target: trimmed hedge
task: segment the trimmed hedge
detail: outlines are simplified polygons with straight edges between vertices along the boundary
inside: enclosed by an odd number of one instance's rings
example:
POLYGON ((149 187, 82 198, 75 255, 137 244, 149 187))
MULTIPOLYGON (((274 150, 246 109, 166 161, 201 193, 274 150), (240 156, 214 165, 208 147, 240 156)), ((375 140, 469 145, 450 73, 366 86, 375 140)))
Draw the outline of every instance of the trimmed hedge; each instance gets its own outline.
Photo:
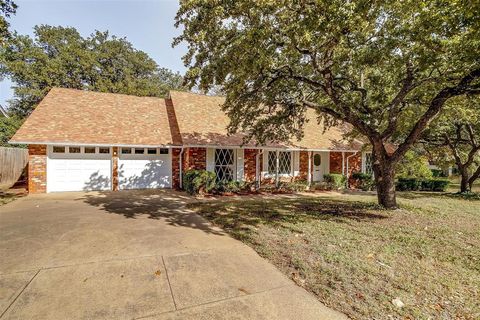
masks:
POLYGON ((216 186, 216 175, 214 172, 210 172, 205 170, 189 170, 184 173, 183 180, 183 187, 187 193, 194 195, 194 194, 205 193, 210 193, 216 186))
POLYGON ((396 189, 400 191, 426 191, 445 192, 451 182, 447 179, 440 179, 436 178, 432 179, 407 178, 406 178, 399 178, 396 184, 396 189))
POLYGON ((345 188, 346 184, 346 176, 345 176, 341 174, 335 174, 331 173, 333 174, 324 174, 324 182, 327 183, 328 187, 332 189, 340 189, 345 188))

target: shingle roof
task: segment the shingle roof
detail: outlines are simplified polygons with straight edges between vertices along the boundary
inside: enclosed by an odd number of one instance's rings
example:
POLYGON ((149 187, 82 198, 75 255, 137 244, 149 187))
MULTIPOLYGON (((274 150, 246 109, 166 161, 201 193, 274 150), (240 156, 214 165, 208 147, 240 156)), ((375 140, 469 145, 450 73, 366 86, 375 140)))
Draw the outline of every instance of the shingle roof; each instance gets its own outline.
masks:
POLYGON ((9 142, 30 144, 39 143, 65 143, 88 144, 123 145, 153 145, 157 146, 173 144, 164 99, 148 97, 138 97, 129 95, 106 93, 58 88, 53 88, 41 102, 9 142))
MULTIPOLYGON (((10 141, 12 143, 35 144, 45 144, 60 143, 64 144, 143 145, 159 146, 163 145, 253 147, 255 143, 243 144, 244 133, 228 135, 226 129, 230 121, 227 115, 222 111, 221 106, 226 100, 222 97, 215 97, 185 92, 171 91, 169 99, 146 97, 58 88, 53 88, 41 102, 10 141)), ((351 142, 344 139, 345 127, 335 127, 324 130, 324 126, 318 123, 315 111, 307 110, 308 121, 305 126, 304 138, 300 141, 293 140, 288 143, 269 143, 263 147, 321 150, 360 150, 362 145, 360 141, 351 142)))
MULTIPOLYGON (((229 146, 242 146, 244 134, 239 133, 228 136, 226 128, 230 121, 227 115, 220 109, 226 98, 221 97, 214 97, 186 92, 170 91, 170 95, 175 111, 180 133, 184 144, 189 145, 202 145, 214 146, 218 145, 229 146)), ((314 110, 308 109, 307 114, 308 121, 304 128, 305 133, 303 139, 300 141, 293 140, 288 143, 283 144, 275 143, 268 143, 265 147, 276 147, 325 150, 360 150, 362 146, 361 142, 357 140, 350 142, 343 138, 346 131, 346 126, 340 127, 335 127, 324 130, 324 126, 318 123, 316 114, 314 110)), ((243 146, 251 146, 255 143, 251 143, 243 146)))

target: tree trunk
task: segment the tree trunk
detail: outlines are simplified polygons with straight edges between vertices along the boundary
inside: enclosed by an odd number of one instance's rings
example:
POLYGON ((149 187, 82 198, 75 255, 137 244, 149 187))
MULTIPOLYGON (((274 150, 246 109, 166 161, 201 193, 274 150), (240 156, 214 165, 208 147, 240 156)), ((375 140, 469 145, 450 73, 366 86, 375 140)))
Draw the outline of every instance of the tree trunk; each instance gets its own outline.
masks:
POLYGON ((380 168, 379 173, 375 172, 375 178, 377 191, 378 203, 387 209, 395 209, 397 208, 395 188, 395 172, 393 167, 388 166, 385 168, 380 168))
POLYGON ((461 174, 460 191, 462 193, 469 192, 471 188, 470 187, 469 180, 468 169, 466 168, 460 168, 459 166, 459 170, 461 174))
POLYGON ((387 209, 397 209, 395 186, 395 165, 389 160, 385 150, 383 146, 379 143, 376 148, 375 145, 372 151, 373 160, 373 166, 374 176, 376 184, 378 203, 387 209))

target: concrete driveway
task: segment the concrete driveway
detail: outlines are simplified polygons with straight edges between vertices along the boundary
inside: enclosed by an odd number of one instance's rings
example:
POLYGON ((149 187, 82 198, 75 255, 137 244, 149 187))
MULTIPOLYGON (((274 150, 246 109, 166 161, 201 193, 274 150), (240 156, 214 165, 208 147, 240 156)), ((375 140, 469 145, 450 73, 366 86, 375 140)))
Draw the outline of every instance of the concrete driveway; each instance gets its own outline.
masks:
POLYGON ((225 234, 184 207, 189 201, 197 201, 181 193, 155 190, 151 191, 125 191, 113 193, 70 193, 29 196, 0 207, 0 319, 225 319, 342 319, 342 315, 324 306, 304 290, 298 287, 248 247, 225 234))

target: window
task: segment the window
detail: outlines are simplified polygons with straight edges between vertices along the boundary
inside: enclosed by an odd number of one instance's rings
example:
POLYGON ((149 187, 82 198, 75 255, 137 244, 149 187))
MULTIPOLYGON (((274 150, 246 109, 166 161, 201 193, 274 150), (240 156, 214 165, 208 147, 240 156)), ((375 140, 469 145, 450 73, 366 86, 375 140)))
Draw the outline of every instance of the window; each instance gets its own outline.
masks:
POLYGON ((148 148, 147 150, 147 154, 155 154, 157 153, 157 149, 155 148, 148 148))
MULTIPOLYGON (((285 151, 279 151, 278 154, 279 158, 279 162, 278 173, 281 174, 291 174, 291 152, 285 151)), ((268 174, 275 175, 276 173, 276 168, 277 152, 275 151, 269 151, 268 154, 268 174)))
POLYGON ((131 148, 122 148, 121 151, 122 154, 131 154, 132 152, 131 148))
POLYGON ((110 152, 110 148, 108 147, 99 147, 99 153, 102 154, 109 154, 110 152))
POLYGON ((93 154, 96 152, 96 148, 94 147, 85 147, 84 149, 84 153, 93 154))
POLYGON ((53 153, 65 153, 65 147, 63 146, 53 146, 53 153))
POLYGON ((365 153, 365 173, 372 175, 373 173, 373 162, 372 153, 365 153))
POLYGON ((81 148, 79 147, 69 147, 68 150, 69 148, 69 153, 79 153, 81 152, 81 148))
POLYGON ((169 149, 167 148, 160 148, 160 154, 169 154, 169 149))
POLYGON ((313 159, 314 166, 320 166, 321 164, 321 158, 320 153, 319 155, 318 153, 314 155, 314 161, 313 159))
POLYGON ((145 149, 143 148, 135 148, 135 154, 143 154, 145 153, 145 149))
POLYGON ((215 149, 215 170, 217 181, 232 181, 234 178, 234 166, 235 162, 234 155, 234 150, 230 149, 215 149))

